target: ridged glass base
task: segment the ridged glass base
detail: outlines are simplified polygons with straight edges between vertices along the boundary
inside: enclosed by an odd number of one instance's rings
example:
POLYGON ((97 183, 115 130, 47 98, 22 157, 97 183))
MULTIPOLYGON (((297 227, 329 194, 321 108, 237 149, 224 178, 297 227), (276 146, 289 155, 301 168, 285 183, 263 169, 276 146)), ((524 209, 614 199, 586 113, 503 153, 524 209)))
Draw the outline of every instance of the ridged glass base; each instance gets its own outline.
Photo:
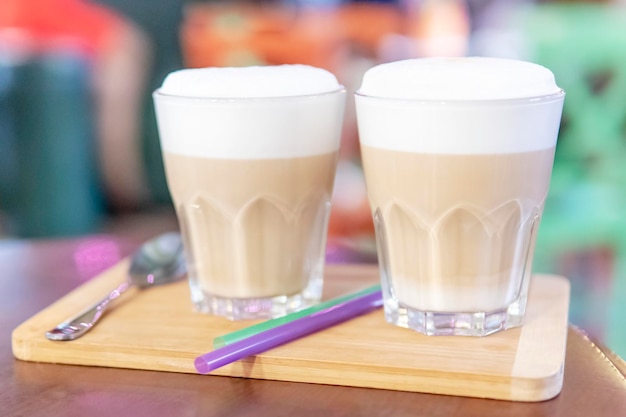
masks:
POLYGON ((228 298, 216 296, 205 292, 197 286, 190 284, 192 302, 197 311, 203 313, 222 316, 231 320, 247 320, 276 318, 303 309, 319 302, 322 294, 323 279, 312 279, 306 289, 300 293, 295 294, 261 298, 228 298))
POLYGON ((486 336, 493 333, 522 325, 523 321, 526 299, 519 299, 505 309, 489 312, 452 313, 420 311, 406 306, 391 298, 386 298, 385 303, 385 317, 388 322, 398 326, 415 330, 426 335, 437 336, 449 336, 453 335, 466 336, 486 336))

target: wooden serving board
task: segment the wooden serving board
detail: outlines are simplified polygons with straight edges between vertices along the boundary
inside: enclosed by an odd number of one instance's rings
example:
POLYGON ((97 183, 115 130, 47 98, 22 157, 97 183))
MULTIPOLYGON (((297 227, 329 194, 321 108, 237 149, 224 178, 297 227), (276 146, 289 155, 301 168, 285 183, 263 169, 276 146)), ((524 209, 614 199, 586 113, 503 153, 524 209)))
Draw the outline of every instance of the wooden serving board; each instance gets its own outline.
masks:
MULTIPOLYGON (((569 298, 569 283, 565 278, 545 275, 533 277, 525 326, 482 338, 464 337, 430 337, 385 323, 382 309, 214 371, 213 375, 365 387, 521 401, 541 401, 557 396, 562 386, 569 298)), ((211 350, 213 338, 255 322, 236 322, 193 312, 186 283, 182 282, 144 291, 135 291, 121 298, 94 329, 80 339, 68 342, 55 342, 45 339, 44 332, 96 301, 124 280, 128 261, 124 261, 70 293, 16 328, 12 335, 13 354, 19 359, 27 361, 195 373, 193 362, 196 357, 211 350)), ((325 299, 361 289, 378 281, 378 270, 374 265, 327 265, 325 299)))

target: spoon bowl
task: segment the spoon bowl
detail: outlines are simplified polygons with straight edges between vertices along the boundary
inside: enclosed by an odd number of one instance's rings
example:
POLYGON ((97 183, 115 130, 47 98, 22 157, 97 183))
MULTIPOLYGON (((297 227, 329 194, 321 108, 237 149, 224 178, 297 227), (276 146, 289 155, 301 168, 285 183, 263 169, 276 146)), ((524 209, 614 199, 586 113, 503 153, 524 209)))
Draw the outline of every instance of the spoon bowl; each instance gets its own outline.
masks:
POLYGON ((119 297, 122 293, 132 286, 143 288, 175 282, 185 277, 186 273, 186 265, 180 233, 170 232, 158 236, 146 242, 132 255, 127 280, 112 291, 104 298, 75 317, 65 321, 46 333, 46 338, 55 341, 67 341, 77 339, 89 331, 100 319, 112 300, 119 297))
POLYGON ((163 234, 145 243, 132 255, 128 278, 129 283, 142 288, 170 283, 183 278, 186 273, 186 266, 181 237, 179 233, 172 232, 163 234))

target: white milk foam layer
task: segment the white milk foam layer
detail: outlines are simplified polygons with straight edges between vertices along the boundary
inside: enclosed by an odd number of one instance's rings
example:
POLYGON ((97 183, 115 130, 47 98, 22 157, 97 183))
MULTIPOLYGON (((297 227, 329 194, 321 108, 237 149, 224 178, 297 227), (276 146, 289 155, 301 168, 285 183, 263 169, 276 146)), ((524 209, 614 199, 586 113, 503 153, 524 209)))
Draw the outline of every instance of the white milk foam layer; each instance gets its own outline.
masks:
POLYGON ((430 58, 406 60, 379 65, 367 71, 356 97, 360 142, 366 146, 409 152, 456 154, 484 154, 526 152, 555 146, 560 122, 564 93, 556 84, 552 73, 542 66, 522 61, 493 58, 470 57, 466 58, 430 58))
POLYGON ((426 100, 496 100, 538 97, 558 93, 561 89, 556 85, 553 73, 545 67, 529 62, 507 59, 480 57, 467 57, 465 58, 434 58, 412 59, 379 65, 368 70, 364 76, 359 93, 368 96, 426 100))
POLYGON ((165 80, 162 87, 153 94, 163 151, 190 156, 211 158, 256 159, 302 157, 334 152, 339 149, 345 99, 345 92, 334 76, 326 70, 302 65, 285 65, 261 67, 189 69, 172 73, 165 80))
POLYGON ((311 95, 336 91, 342 88, 333 74, 323 69, 304 65, 281 65, 277 66, 218 67, 187 69, 172 72, 166 77, 160 90, 162 94, 192 97, 213 98, 260 98, 311 95))

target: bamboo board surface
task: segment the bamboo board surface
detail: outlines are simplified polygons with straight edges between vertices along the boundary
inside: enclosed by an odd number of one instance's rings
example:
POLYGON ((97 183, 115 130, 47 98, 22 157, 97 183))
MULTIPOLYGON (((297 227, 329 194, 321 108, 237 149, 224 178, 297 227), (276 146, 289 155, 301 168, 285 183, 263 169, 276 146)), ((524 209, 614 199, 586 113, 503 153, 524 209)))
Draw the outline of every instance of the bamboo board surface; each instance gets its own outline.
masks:
MULTIPOLYGON (((556 396, 562 388, 569 301, 569 283, 564 277, 539 275, 532 278, 526 325, 482 338, 458 337, 430 337, 386 323, 381 309, 328 329, 216 370, 211 375, 330 384, 522 401, 542 401, 556 396)), ((182 282, 144 291, 134 291, 120 298, 96 327, 80 339, 68 342, 52 342, 44 337, 45 332, 104 296, 124 280, 128 261, 124 261, 73 291, 20 325, 12 334, 13 352, 16 358, 27 361, 194 373, 194 358, 211 350, 213 338, 256 322, 235 322, 193 312, 186 283, 182 282)), ((361 289, 378 281, 378 270, 374 265, 327 265, 325 299, 361 289)))

